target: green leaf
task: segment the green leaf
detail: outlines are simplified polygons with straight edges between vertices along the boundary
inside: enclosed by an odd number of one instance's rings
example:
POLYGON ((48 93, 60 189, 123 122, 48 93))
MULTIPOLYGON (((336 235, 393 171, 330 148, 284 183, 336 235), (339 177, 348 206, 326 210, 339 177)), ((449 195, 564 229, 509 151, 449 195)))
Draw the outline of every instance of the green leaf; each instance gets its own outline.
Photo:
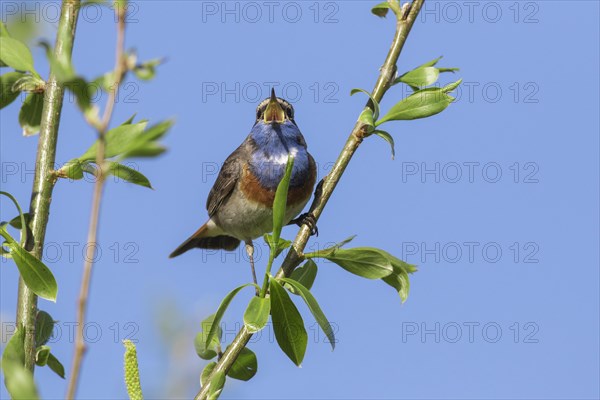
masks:
POLYGON ((0 36, 0 60, 9 66, 19 71, 28 71, 37 74, 34 68, 32 55, 28 47, 18 40, 5 36, 0 36))
POLYGON ((37 400, 39 397, 32 373, 24 368, 22 364, 14 361, 2 362, 5 379, 6 388, 12 399, 17 400, 37 400))
POLYGON ((23 328, 19 326, 14 333, 6 345, 2 355, 2 367, 5 378, 5 383, 7 390, 12 398, 16 400, 25 399, 39 399, 31 371, 26 370, 23 366, 25 357, 24 350, 24 341, 25 333, 23 328))
POLYGON ((251 299, 243 317, 244 323, 249 331, 253 333, 262 330, 267 324, 271 308, 270 298, 255 297, 251 298, 251 299))
MULTIPOLYGON (((207 317, 201 322, 201 327, 202 331, 208 332, 213 324, 215 316, 215 314, 212 314, 207 317)), ((216 325, 218 325, 216 335, 216 337, 220 340, 222 339, 222 335, 223 333, 221 328, 219 324, 216 325)))
MULTIPOLYGON (((110 158, 117 157, 121 160, 133 157, 148 157, 155 156, 164 152, 165 148, 161 145, 155 142, 168 131, 175 121, 170 120, 164 121, 152 126, 146 130, 147 121, 141 121, 137 123, 131 123, 132 118, 121 125, 108 131, 105 137, 106 143, 106 158, 110 158)), ((98 142, 95 142, 79 159, 83 161, 94 161, 96 156, 96 151, 98 142)))
POLYGON ((3 352, 2 357, 2 365, 5 372, 6 372, 5 365, 11 361, 21 365, 24 363, 25 357, 24 348, 24 344, 25 330, 19 325, 6 345, 3 352))
POLYGON ((423 64, 395 79, 391 85, 394 85, 400 82, 404 83, 410 86, 413 90, 418 91, 420 87, 428 86, 434 84, 438 79, 440 73, 449 72, 455 72, 459 70, 458 68, 439 68, 435 66, 442 57, 440 57, 423 64))
POLYGON ((441 73, 448 72, 452 72, 452 73, 456 72, 460 70, 460 68, 438 68, 438 71, 441 73))
POLYGON ((128 120, 124 121, 121 125, 128 125, 132 124, 137 114, 138 113, 134 113, 128 120))
MULTIPOLYGON (((21 230, 23 225, 22 226, 21 214, 19 214, 11 220, 9 221, 9 225, 16 229, 17 229, 21 230)), ((30 219, 30 214, 28 213, 23 213, 22 216, 23 216, 25 220, 25 224, 27 225, 30 219)))
POLYGON ((318 252, 305 254, 305 257, 310 258, 316 257, 325 258, 337 264, 346 270, 356 275, 370 279, 379 279, 389 275, 394 271, 390 261, 377 249, 369 247, 358 247, 350 249, 334 249, 332 252, 329 248, 323 252, 318 252))
POLYGON ((203 359, 208 360, 212 359, 217 356, 220 346, 220 339, 222 335, 222 331, 219 325, 215 336, 209 341, 211 342, 207 344, 208 332, 213 324, 215 313, 205 319, 202 323, 202 331, 198 333, 195 339, 194 344, 197 353, 199 357, 203 359))
POLYGON ((391 148, 392 160, 395 158, 395 146, 393 137, 387 132, 382 130, 376 130, 372 133, 382 138, 388 142, 391 148))
POLYGON ((271 279, 269 285, 269 289, 271 300, 271 312, 274 332, 277 342, 284 353, 298 366, 300 366, 304 357, 307 345, 308 338, 301 315, 290 298, 288 294, 283 288, 275 279, 271 279))
POLYGON ((227 308, 232 300, 239 291, 248 286, 254 286, 254 283, 248 283, 240 286, 228 293, 222 301, 214 315, 213 321, 210 325, 210 329, 208 329, 208 334, 206 338, 205 344, 206 348, 209 348, 212 339, 220 328, 220 323, 223 316, 227 308))
POLYGON ((13 14, 9 11, 11 7, 4 7, 7 12, 3 18, 6 22, 7 28, 10 33, 10 37, 16 38, 23 43, 29 43, 37 35, 42 35, 41 18, 48 21, 47 16, 48 14, 44 13, 42 18, 41 14, 37 16, 31 14, 32 10, 25 7, 20 7, 17 13, 13 14))
POLYGON ((218 364, 215 362, 211 362, 206 365, 201 374, 200 380, 201 382, 201 386, 205 386, 210 375, 216 366, 218 364))
POLYGON ((359 116, 358 120, 368 127, 366 132, 370 133, 376 128, 374 128, 374 124, 373 111, 369 108, 365 108, 361 113, 359 116))
POLYGON ((207 397, 210 400, 217 400, 220 395, 224 386, 226 379, 226 375, 221 371, 217 371, 219 372, 214 373, 211 379, 207 397))
MULTIPOLYGON (((17 218, 19 221, 18 226, 14 223, 14 219, 10 221, 11 226, 21 230, 21 234, 20 241, 21 245, 25 244, 27 240, 28 229, 29 213, 23 213, 21 208, 16 198, 9 193, 8 192, 0 191, 0 195, 3 195, 9 198, 13 203, 17 209, 19 214, 17 218)), ((0 233, 0 234, 6 238, 7 232, 4 228, 0 233)), ((12 236, 11 238, 9 234, 10 240, 12 240, 12 236)))
POLYGON ((368 91, 359 88, 355 88, 351 90, 350 94, 351 96, 357 93, 361 92, 367 95, 370 99, 373 104, 373 120, 377 120, 379 118, 380 110, 379 104, 368 91))
POLYGON ((244 346, 238 357, 234 362, 227 374, 230 378, 246 381, 250 380, 256 374, 258 366, 257 362, 257 358, 254 352, 244 346))
POLYGON ((159 155, 165 152, 166 148, 158 143, 150 142, 143 142, 143 143, 125 153, 121 154, 119 158, 122 159, 128 158, 143 157, 154 157, 159 155))
POLYGON ((153 67, 136 66, 133 71, 135 75, 138 79, 148 81, 148 80, 152 80, 155 76, 156 71, 154 67, 153 67))
POLYGON ((35 325, 35 344, 37 348, 46 344, 52 336, 55 323, 51 316, 47 312, 39 310, 37 313, 35 325))
POLYGON ((4 247, 6 244, 6 242, 3 242, 0 246, 0 256, 1 256, 7 259, 12 259, 12 256, 10 255, 10 251, 4 248, 4 247))
POLYGON ((409 275, 413 273, 417 270, 416 266, 405 262, 401 260, 389 253, 383 250, 378 250, 391 262, 393 269, 393 273, 386 277, 382 278, 383 281, 397 290, 403 303, 407 300, 410 288, 409 275))
POLYGON ((356 236, 357 235, 353 235, 349 237, 340 242, 333 246, 333 249, 338 249, 344 246, 352 241, 356 236))
POLYGON ((83 161, 85 162, 80 162, 80 165, 83 171, 84 172, 90 175, 95 177, 98 173, 101 173, 100 169, 95 166, 95 164, 89 161, 83 161))
MULTIPOLYGON (((144 133, 144 138, 149 141, 155 141, 163 137, 173 125, 174 125, 175 121, 171 119, 167 119, 169 120, 162 121, 156 124, 149 127, 144 133)), ((136 117, 134 115, 132 118, 136 117)))
POLYGON ((0 21, 0 37, 10 37, 9 33, 4 22, 0 21))
POLYGON ((382 18, 386 17, 387 14, 389 10, 389 3, 386 1, 383 2, 378 4, 371 9, 371 12, 375 15, 382 18))
MULTIPOLYGON (((76 72, 72 63, 70 52, 59 52, 53 51, 53 50, 50 44, 42 42, 42 44, 46 50, 46 56, 50 65, 50 69, 58 82, 65 84, 76 79, 84 79, 77 76, 76 72)), ((59 32, 63 37, 58 39, 67 40, 64 36, 65 32, 59 32)))
MULTIPOLYGON (((312 260, 309 259, 305 264, 295 269, 291 274, 290 278, 298 282, 308 289, 311 289, 317 274, 318 270, 316 263, 312 260)), ((285 286, 294 294, 298 294, 296 290, 292 287, 285 286)))
POLYGON ((9 72, 0 76, 0 109, 4 108, 15 100, 19 96, 19 92, 13 90, 13 86, 18 80, 24 76, 24 74, 17 72, 9 72))
POLYGON ((24 136, 30 136, 38 133, 40 128, 44 95, 41 93, 30 93, 26 98, 21 108, 18 118, 20 126, 22 127, 24 136))
POLYGON ((103 91, 108 92, 112 91, 115 87, 116 82, 115 78, 114 71, 111 71, 94 79, 90 84, 91 87, 98 88, 103 91))
POLYGON ((156 67, 164 61, 161 59, 153 59, 137 65, 132 69, 137 78, 141 80, 150 80, 154 78, 156 73, 156 67))
POLYGON ((45 345, 43 345, 36 348, 36 360, 35 358, 36 365, 40 366, 44 366, 46 365, 49 358, 50 352, 50 347, 45 345))
POLYGON ((45 81, 38 77, 33 75, 25 74, 13 84, 12 89, 13 92, 20 92, 20 91, 40 93, 44 91, 45 87, 45 81))
POLYGON ((265 234, 263 237, 269 248, 274 250, 275 252, 275 258, 280 255, 282 251, 291 246, 291 241, 285 239, 279 238, 279 243, 275 246, 274 247, 273 236, 269 234, 265 234))
POLYGON ((279 243, 280 236, 284 221, 286 212, 287 198, 290 180, 294 162, 294 158, 290 154, 288 157, 285 173, 278 186, 276 192, 273 205, 273 226, 272 239, 273 243, 279 243))
POLYGON ((393 274, 383 278, 382 279, 385 283, 395 288, 399 295, 403 304, 407 300, 410 288, 410 284, 408 274, 404 271, 400 270, 396 271, 396 269, 393 274))
POLYGON ((195 350, 199 357, 205 360, 210 360, 216 357, 218 348, 220 344, 217 338, 213 337, 209 346, 207 348, 206 344, 207 332, 201 331, 196 336, 194 342, 195 350))
POLYGON ((455 99, 447 94, 448 88, 453 89, 462 81, 460 80, 443 88, 430 88, 419 90, 398 103, 391 108, 386 115, 376 122, 376 126, 385 122, 393 120, 410 120, 428 117, 440 113, 455 99))
POLYGON ((385 251, 380 249, 375 249, 384 255, 391 263, 395 271, 397 270, 401 270, 407 273, 411 274, 417 271, 417 266, 412 264, 407 263, 403 261, 389 253, 385 251))
POLYGON ((448 93, 453 91, 462 83, 462 79, 457 80, 459 81, 453 82, 443 87, 442 90, 444 93, 448 93))
POLYGON ((76 180, 82 179, 85 165, 86 162, 82 162, 78 159, 73 159, 68 161, 65 165, 58 170, 59 176, 64 177, 71 179, 76 180))
POLYGON ((140 382, 139 371, 136 347, 130 340, 124 340, 123 343, 126 350, 124 356, 124 372, 126 387, 130 400, 143 400, 143 396, 140 382))
POLYGON ((300 283, 292 279, 286 278, 281 278, 281 282, 288 284, 293 287, 298 294, 303 298, 310 311, 321 328, 328 338, 333 350, 335 346, 336 339, 332 328, 316 300, 309 290, 300 283))
POLYGON ((47 366, 60 377, 64 379, 65 379, 65 372, 64 367, 58 359, 51 353, 50 352, 47 362, 47 366))
POLYGON ((357 235, 353 235, 340 242, 335 244, 334 246, 315 252, 309 253, 305 253, 305 258, 311 258, 316 257, 325 258, 333 253, 345 245, 353 240, 356 236, 357 235))
POLYGON ((64 86, 75 95, 78 106, 83 112, 87 112, 92 106, 91 101, 92 95, 91 91, 92 87, 84 78, 79 76, 76 76, 64 82, 64 86))
POLYGON ((439 76, 439 71, 437 68, 430 66, 424 67, 419 67, 404 74, 396 79, 393 83, 394 84, 401 82, 405 83, 411 86, 421 87, 422 86, 428 86, 434 83, 438 80, 439 76))
POLYGON ((58 290, 56 281, 50 270, 38 259, 24 249, 9 235, 0 230, 0 234, 7 240, 5 244, 10 248, 12 257, 18 268, 22 278, 27 286, 38 296, 54 302, 56 301, 57 290, 58 290))
POLYGON ((440 56, 430 61, 423 64, 416 68, 427 67, 432 67, 436 65, 443 57, 444 56, 440 56))
MULTIPOLYGON (((114 157, 134 147, 136 142, 140 140, 139 137, 146 127, 148 121, 141 121, 141 122, 134 124, 121 125, 110 130, 106 133, 105 138, 106 144, 105 157, 110 158, 114 157)), ((78 159, 84 160, 95 161, 98 143, 96 142, 78 159)))
POLYGON ((138 171, 134 169, 119 163, 115 162, 107 162, 108 166, 109 166, 108 173, 113 175, 128 182, 132 183, 152 189, 152 187, 149 181, 143 174, 138 171))

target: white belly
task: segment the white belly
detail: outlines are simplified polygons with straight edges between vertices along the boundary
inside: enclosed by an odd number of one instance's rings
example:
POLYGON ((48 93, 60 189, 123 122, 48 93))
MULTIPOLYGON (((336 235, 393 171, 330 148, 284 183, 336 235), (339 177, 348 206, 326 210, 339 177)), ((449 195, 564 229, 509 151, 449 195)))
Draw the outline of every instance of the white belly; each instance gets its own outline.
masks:
MULTIPOLYGON (((273 227, 273 216, 272 209, 266 207, 262 204, 248 199, 244 195, 240 189, 234 190, 232 194, 212 218, 217 225, 227 234, 243 241, 252 240, 272 231, 273 227)), ((287 207, 284 225, 290 221, 302 211, 309 199, 304 202, 287 207)))

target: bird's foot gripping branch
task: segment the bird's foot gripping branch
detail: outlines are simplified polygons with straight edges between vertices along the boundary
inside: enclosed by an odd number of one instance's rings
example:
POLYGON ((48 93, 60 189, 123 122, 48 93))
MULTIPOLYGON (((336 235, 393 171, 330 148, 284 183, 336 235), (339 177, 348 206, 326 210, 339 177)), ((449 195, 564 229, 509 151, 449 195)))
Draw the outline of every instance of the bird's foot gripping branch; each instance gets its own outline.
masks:
MULTIPOLYGON (((246 345, 253 334, 265 328, 270 317, 278 345, 296 365, 301 365, 305 354, 308 338, 303 320, 292 298, 296 298, 304 302, 334 348, 335 342, 334 332, 328 320, 311 291, 318 269, 315 259, 325 258, 351 273, 371 280, 381 280, 395 289, 404 303, 409 293, 409 275, 416 271, 416 267, 401 260, 386 251, 371 247, 346 248, 352 237, 330 248, 318 252, 304 253, 307 242, 313 231, 308 225, 302 225, 293 243, 280 237, 286 208, 286 202, 291 172, 294 160, 289 156, 286 172, 277 188, 273 208, 273 232, 263 238, 271 249, 262 286, 250 283, 235 288, 223 300, 215 313, 204 320, 195 341, 198 357, 209 361, 201 375, 201 388, 195 399, 218 398, 228 378, 249 380, 256 374, 258 366, 257 357, 246 345), (259 295, 251 297, 243 317, 244 325, 230 344, 222 343, 221 320, 227 308, 236 295, 247 287, 255 287, 259 295), (275 258, 287 251, 279 272, 272 276, 271 271, 275 258)), ((320 194, 310 207, 316 223, 354 153, 365 138, 375 135, 385 139, 390 145, 394 157, 394 140, 390 133, 381 129, 381 125, 388 122, 424 118, 440 113, 455 100, 449 93, 458 87, 460 80, 443 86, 435 85, 442 73, 455 72, 457 68, 441 68, 437 66, 440 58, 435 59, 401 75, 396 74, 396 62, 424 0, 418 0, 402 5, 396 0, 390 0, 373 7, 373 14, 384 18, 391 9, 396 19, 396 30, 392 44, 372 93, 358 88, 351 91, 351 95, 360 92, 367 94, 369 98, 335 164, 320 186, 320 194), (398 102, 381 117, 379 103, 387 91, 397 84, 407 84, 413 91, 411 95, 398 102)))

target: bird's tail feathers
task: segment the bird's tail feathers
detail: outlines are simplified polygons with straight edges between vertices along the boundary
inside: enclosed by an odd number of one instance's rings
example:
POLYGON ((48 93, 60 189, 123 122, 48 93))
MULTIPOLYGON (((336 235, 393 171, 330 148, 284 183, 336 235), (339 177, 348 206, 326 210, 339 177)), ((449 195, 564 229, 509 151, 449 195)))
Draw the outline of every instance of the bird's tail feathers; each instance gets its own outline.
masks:
POLYGON ((230 236, 225 235, 211 236, 205 236, 208 232, 208 228, 207 224, 205 224, 200 228, 191 236, 170 254, 168 258, 174 258, 184 253, 193 248, 216 249, 222 249, 231 251, 236 249, 240 245, 240 240, 230 236))

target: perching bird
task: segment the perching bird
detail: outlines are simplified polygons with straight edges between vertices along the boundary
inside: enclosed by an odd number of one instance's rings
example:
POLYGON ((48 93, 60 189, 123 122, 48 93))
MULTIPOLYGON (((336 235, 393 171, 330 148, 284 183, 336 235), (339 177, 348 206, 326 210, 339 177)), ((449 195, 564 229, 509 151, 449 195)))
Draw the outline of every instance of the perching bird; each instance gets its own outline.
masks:
POLYGON ((316 166, 313 157, 308 153, 306 143, 294 119, 294 110, 291 104, 281 98, 277 98, 273 89, 270 97, 259 104, 256 111, 256 120, 250 133, 241 145, 227 158, 207 199, 208 221, 181 245, 170 254, 171 259, 193 248, 235 250, 243 240, 253 265, 251 241, 273 230, 273 203, 277 187, 285 172, 288 154, 295 158, 288 193, 285 223, 307 224, 315 232, 314 220, 310 214, 303 214, 300 218, 294 219, 303 209, 311 196, 316 179, 316 166))

